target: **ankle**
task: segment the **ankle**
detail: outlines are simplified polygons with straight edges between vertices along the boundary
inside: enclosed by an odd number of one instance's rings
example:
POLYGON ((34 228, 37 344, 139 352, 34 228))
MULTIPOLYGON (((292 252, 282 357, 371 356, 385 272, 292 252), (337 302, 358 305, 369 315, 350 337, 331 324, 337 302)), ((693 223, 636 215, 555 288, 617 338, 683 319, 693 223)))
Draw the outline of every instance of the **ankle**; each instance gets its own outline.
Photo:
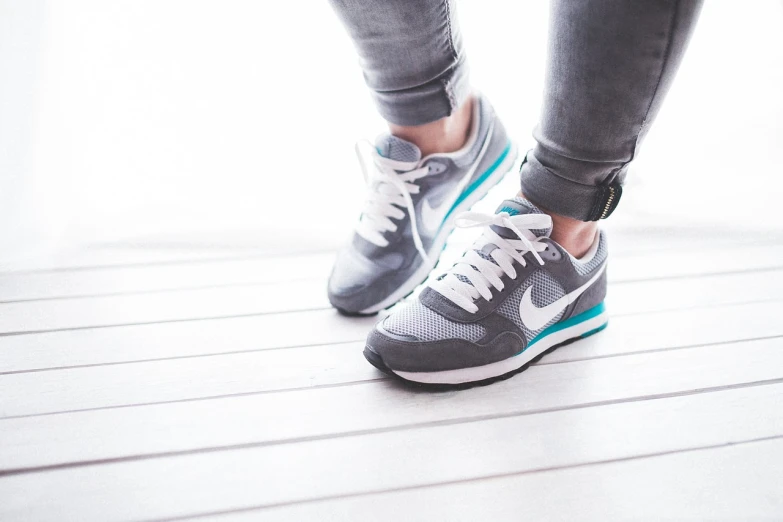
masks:
POLYGON ((470 97, 457 109, 449 116, 427 124, 416 126, 401 126, 389 123, 389 127, 392 135, 413 143, 421 150, 422 156, 426 156, 433 153, 443 153, 456 151, 463 147, 467 141, 471 128, 474 99, 470 97))
MULTIPOLYGON (((552 218, 553 224, 552 232, 549 236, 574 257, 579 258, 586 254, 594 243, 598 228, 597 222, 585 222, 550 212, 543 208, 538 207, 552 218)), ((521 192, 519 196, 524 197, 521 192)))
POLYGON ((578 259, 588 252, 594 243, 598 228, 596 222, 584 222, 572 219, 567 217, 554 214, 550 214, 553 220, 553 229, 550 237, 574 257, 578 259))

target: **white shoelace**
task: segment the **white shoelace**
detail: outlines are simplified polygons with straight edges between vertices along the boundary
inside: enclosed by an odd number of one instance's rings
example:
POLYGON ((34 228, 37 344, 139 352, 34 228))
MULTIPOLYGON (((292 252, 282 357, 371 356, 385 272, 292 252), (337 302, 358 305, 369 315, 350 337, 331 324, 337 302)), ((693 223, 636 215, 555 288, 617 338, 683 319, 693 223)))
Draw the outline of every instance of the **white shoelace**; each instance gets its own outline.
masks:
POLYGON ((383 157, 369 141, 361 141, 356 144, 356 151, 369 191, 369 195, 356 231, 361 237, 382 248, 388 245, 388 241, 382 236, 385 231, 396 231, 399 225, 392 221, 404 218, 406 209, 410 218, 413 240, 416 248, 426 263, 431 263, 423 245, 418 231, 415 208, 410 194, 419 194, 420 188, 415 181, 429 174, 429 167, 418 167, 418 162, 405 162, 383 157), (362 147, 366 143, 371 149, 370 156, 373 166, 368 169, 366 156, 362 152, 362 147))
POLYGON ((546 229, 552 226, 551 217, 545 214, 526 214, 511 216, 507 212, 491 215, 473 212, 464 212, 455 220, 458 228, 484 227, 483 234, 445 276, 430 283, 430 287, 468 312, 473 313, 479 310, 474 301, 481 297, 488 301, 492 299, 491 286, 500 291, 505 287, 501 278, 504 273, 512 279, 516 279, 517 272, 513 265, 514 260, 524 267, 527 263, 523 255, 530 251, 541 266, 545 263, 538 253, 548 248, 531 230, 546 229), (504 227, 514 232, 518 239, 506 239, 492 230, 491 225, 504 227), (489 244, 497 246, 489 255, 497 264, 486 259, 476 252, 489 244), (459 279, 458 274, 468 280, 459 279))

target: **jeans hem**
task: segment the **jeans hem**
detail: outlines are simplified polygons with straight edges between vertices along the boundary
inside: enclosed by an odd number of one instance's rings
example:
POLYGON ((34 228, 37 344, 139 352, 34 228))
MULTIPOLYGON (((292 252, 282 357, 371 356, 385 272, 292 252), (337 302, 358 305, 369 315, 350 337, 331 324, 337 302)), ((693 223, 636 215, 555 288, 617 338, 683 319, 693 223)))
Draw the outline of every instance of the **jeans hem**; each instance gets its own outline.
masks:
POLYGON ((617 200, 607 201, 609 185, 585 185, 559 176, 536 161, 525 158, 520 171, 521 190, 525 197, 538 206, 550 212, 582 221, 594 221, 611 213, 602 213, 603 208, 610 208, 607 204, 611 202, 611 211, 617 204, 617 200))
POLYGON ((440 76, 428 82, 418 86, 401 90, 387 91, 373 91, 373 98, 380 114, 387 122, 398 125, 411 126, 424 125, 451 115, 457 108, 463 104, 471 93, 467 63, 462 59, 453 67, 440 76))

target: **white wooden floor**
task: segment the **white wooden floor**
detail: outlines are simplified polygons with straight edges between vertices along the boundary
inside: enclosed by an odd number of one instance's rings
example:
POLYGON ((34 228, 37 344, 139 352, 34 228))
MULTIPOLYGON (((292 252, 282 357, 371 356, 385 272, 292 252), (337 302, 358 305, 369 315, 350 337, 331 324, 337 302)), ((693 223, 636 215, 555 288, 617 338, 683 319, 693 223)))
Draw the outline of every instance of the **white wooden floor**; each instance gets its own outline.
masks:
MULTIPOLYGON (((598 336, 564 347, 513 379, 486 387, 449 393, 422 392, 393 383, 362 359, 362 341, 374 320, 344 319, 328 308, 324 290, 332 252, 284 256, 176 255, 141 249, 134 253, 89 250, 27 271, 0 273, 0 520, 160 520, 202 518, 221 520, 605 520, 609 519, 782 520, 783 509, 783 234, 729 234, 710 230, 658 231, 629 226, 612 235, 610 327, 598 336)), ((445 255, 456 256, 462 248, 458 240, 445 255)))

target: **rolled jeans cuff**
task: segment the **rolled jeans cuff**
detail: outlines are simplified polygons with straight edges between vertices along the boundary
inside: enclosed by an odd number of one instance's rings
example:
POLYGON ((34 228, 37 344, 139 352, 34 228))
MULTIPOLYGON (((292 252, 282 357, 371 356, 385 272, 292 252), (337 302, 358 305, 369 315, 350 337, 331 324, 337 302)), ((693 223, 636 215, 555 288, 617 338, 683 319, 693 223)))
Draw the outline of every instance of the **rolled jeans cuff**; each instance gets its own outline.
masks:
POLYGON ((582 184, 558 175, 541 164, 534 155, 529 153, 523 162, 520 171, 520 179, 522 192, 526 198, 536 205, 550 212, 582 221, 594 221, 607 218, 615 209, 622 194, 622 183, 625 173, 618 173, 611 182, 591 185, 582 184))
POLYGON ((411 126, 423 125, 449 116, 466 101, 471 92, 468 67, 465 58, 461 57, 454 66, 436 78, 421 85, 405 89, 384 91, 376 90, 372 91, 373 98, 382 117, 387 121, 396 125, 411 126))

